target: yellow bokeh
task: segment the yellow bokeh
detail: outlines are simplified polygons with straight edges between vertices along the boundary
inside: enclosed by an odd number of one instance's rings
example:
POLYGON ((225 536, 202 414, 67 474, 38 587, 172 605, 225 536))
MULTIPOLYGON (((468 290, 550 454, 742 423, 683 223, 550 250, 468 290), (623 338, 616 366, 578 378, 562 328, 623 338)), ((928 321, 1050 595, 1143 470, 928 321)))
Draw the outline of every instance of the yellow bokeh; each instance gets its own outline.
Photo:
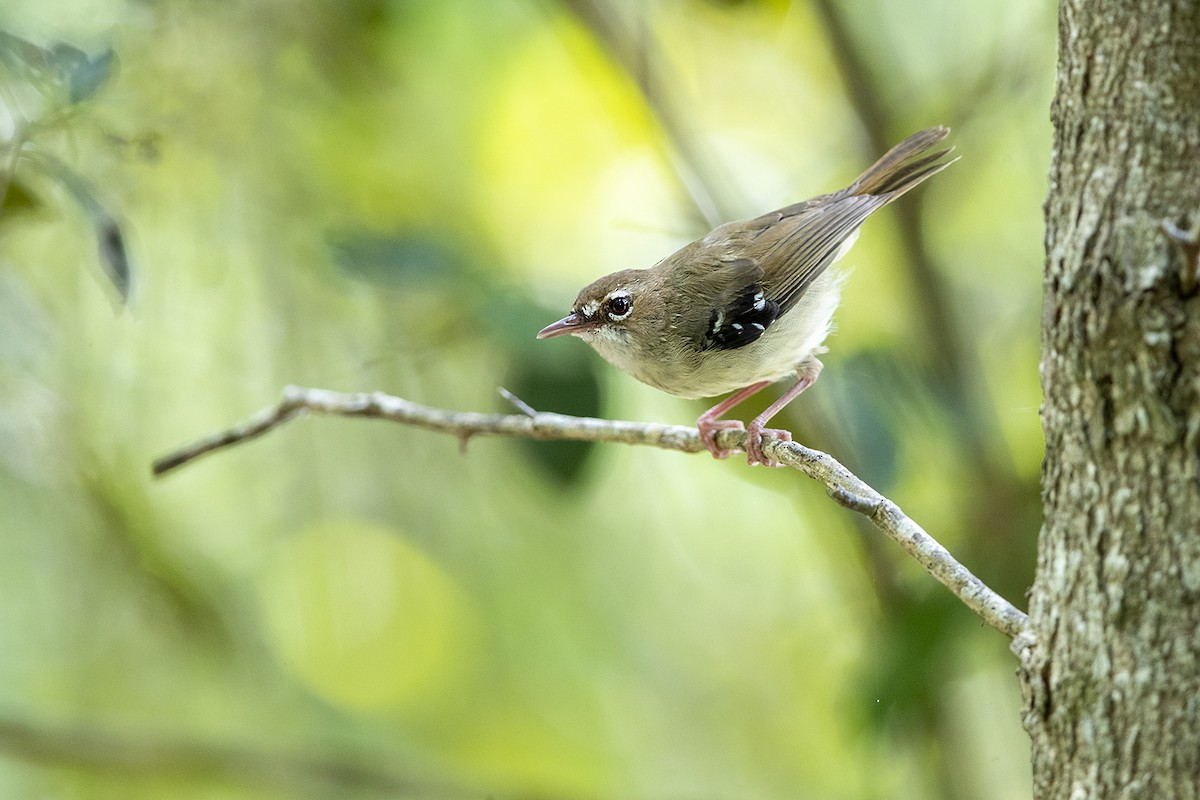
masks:
POLYGON ((451 576, 396 532, 360 521, 323 521, 282 544, 263 572, 259 586, 261 611, 269 642, 281 664, 314 692, 333 704, 360 711, 391 711, 420 708, 439 699, 470 676, 473 617, 469 601, 451 576))
MULTIPOLYGON (((35 722, 41 750, 11 736, 0 773, 0 797, 378 797, 377 785, 412 785, 404 795, 583 797, 941 797, 947 788, 984 800, 1029 797, 1027 744, 1005 644, 890 543, 800 475, 645 448, 455 438, 377 420, 307 419, 154 480, 147 465, 177 447, 237 424, 292 384, 350 391, 386 391, 433 407, 512 413, 494 389, 504 385, 541 410, 686 424, 705 408, 637 384, 575 340, 535 341, 534 332, 566 311, 579 288, 616 269, 646 267, 708 230, 702 217, 742 218, 844 186, 880 152, 868 140, 950 123, 963 162, 870 222, 846 262, 850 276, 821 381, 776 421, 802 442, 828 451, 895 501, 1004 595, 1019 601, 1034 567, 1041 449, 1037 361, 1042 219, 1054 53, 1054 7, 1025 0, 991 10, 915 3, 674 2, 670 3, 127 2, 123 0, 7 0, 0 30, 97 78, 93 61, 112 48, 115 68, 93 98, 30 130, 29 146, 62 160, 121 227, 132 268, 133 301, 121 306, 99 259, 95 210, 20 159, 0 217, 0 600, 4 718, 35 722), (932 270, 918 281, 906 258, 904 209, 917 211, 932 270), (863 120, 852 89, 874 86, 885 120, 863 120), (830 39, 823 7, 844 18, 848 43, 830 39), (113 729, 116 751, 102 760, 95 731, 113 729), (948 340, 961 355, 951 365, 934 345, 948 340), (933 324, 939 294, 954 325, 933 324)), ((0 105, 30 92, 0 57, 0 105)))
POLYGON ((495 91, 483 115, 479 133, 478 214, 495 246, 517 272, 537 272, 537 268, 559 267, 582 276, 630 254, 613 240, 614 235, 629 234, 631 227, 644 225, 661 233, 663 205, 672 201, 662 153, 654 146, 656 127, 632 81, 616 69, 592 38, 568 20, 560 18, 533 33, 497 71, 495 91), (612 185, 621 186, 622 208, 612 208, 612 185))

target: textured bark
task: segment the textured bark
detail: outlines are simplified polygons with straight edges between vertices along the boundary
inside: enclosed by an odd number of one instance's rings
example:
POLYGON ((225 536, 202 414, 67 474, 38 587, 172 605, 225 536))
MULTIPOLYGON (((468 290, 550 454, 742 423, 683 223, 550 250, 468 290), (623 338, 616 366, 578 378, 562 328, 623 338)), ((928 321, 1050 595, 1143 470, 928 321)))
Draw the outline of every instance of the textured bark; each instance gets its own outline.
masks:
POLYGON ((1028 630, 1016 640, 1025 697, 1024 722, 1032 739, 1035 798, 1194 799, 1200 795, 1200 484, 1197 477, 1200 430, 1200 297, 1191 293, 1197 252, 1173 243, 1160 229, 1162 222, 1195 226, 1200 215, 1200 5, 1194 0, 1063 1, 1060 7, 1058 85, 1052 113, 1055 147, 1048 200, 1042 371, 1046 449, 1043 476, 1044 520, 1028 630))

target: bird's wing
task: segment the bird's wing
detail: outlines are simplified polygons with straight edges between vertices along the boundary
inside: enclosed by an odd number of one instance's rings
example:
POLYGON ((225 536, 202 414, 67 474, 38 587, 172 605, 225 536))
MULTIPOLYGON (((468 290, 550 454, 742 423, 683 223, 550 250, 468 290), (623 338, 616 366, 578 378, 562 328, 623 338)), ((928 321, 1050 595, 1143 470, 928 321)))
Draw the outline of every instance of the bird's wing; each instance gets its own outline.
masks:
POLYGON ((781 312, 778 302, 767 298, 763 282, 764 274, 762 268, 752 259, 740 258, 730 261, 719 262, 714 270, 708 273, 710 292, 713 301, 700 343, 700 349, 734 349, 745 346, 757 340, 775 320, 781 312))
POLYGON ((759 218, 764 224, 750 243, 746 255, 760 265, 763 271, 762 281, 766 298, 778 304, 780 316, 796 304, 810 284, 839 257, 842 246, 871 214, 889 201, 890 197, 877 195, 847 195, 829 200, 822 204, 799 204, 759 218), (787 214, 794 209, 799 213, 787 214))
POLYGON ((708 236, 676 254, 680 264, 691 264, 694 271, 685 277, 688 285, 695 286, 699 297, 712 298, 711 316, 698 345, 703 349, 742 347, 758 339, 774 321, 794 307, 808 288, 842 253, 843 246, 871 214, 951 164, 955 159, 945 160, 953 148, 929 152, 950 133, 947 128, 935 127, 914 134, 892 148, 845 189, 779 209, 752 220, 724 225, 711 232, 708 236))
MULTIPOLYGON (((887 198, 878 196, 833 196, 819 198, 782 209, 744 223, 737 223, 735 249, 743 255, 737 258, 705 258, 702 254, 693 252, 688 260, 695 271, 687 280, 698 289, 697 295, 711 299, 709 315, 698 344, 700 349, 735 349, 750 344, 763 335, 772 323, 795 305, 808 287, 839 255, 839 249, 868 216, 887 202, 887 198)), ((713 235, 717 241, 725 240, 719 228, 713 235)))

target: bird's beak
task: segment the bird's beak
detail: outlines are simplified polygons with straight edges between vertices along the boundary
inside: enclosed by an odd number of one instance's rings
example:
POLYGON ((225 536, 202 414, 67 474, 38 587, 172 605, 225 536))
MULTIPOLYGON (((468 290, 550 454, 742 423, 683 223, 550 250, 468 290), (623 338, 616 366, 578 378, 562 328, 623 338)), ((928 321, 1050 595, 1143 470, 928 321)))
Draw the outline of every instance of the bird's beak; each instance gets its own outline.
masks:
POLYGON ((590 327, 588 323, 573 313, 547 326, 538 332, 537 339, 545 339, 568 334, 579 333, 590 327))

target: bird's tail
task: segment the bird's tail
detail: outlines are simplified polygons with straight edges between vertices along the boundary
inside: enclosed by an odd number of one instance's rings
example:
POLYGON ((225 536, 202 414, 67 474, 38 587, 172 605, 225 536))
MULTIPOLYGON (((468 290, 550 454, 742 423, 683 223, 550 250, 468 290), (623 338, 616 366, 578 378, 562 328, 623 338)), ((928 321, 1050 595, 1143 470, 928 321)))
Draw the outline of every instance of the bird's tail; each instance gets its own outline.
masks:
POLYGON ((950 147, 932 152, 928 152, 949 135, 951 129, 941 126, 937 126, 915 133, 893 147, 876 162, 862 173, 846 191, 851 195, 889 195, 888 202, 898 197, 956 161, 957 157, 944 160, 955 148, 950 147))

